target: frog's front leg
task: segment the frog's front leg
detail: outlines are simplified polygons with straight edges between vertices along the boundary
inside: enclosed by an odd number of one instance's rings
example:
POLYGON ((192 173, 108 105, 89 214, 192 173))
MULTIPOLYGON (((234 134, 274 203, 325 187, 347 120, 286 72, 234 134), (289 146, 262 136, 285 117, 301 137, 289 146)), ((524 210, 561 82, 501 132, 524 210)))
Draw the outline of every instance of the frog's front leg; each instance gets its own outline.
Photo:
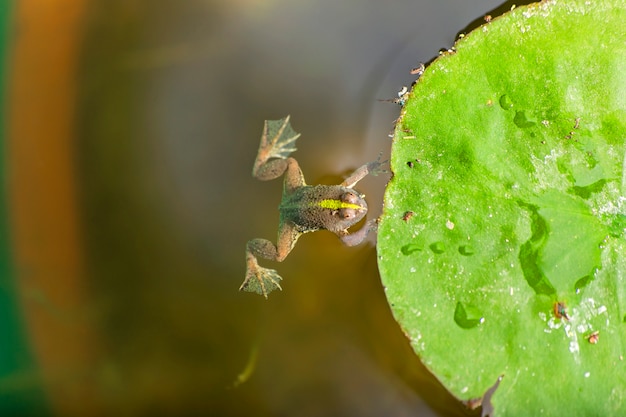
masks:
POLYGON ((380 173, 385 172, 381 167, 388 161, 380 161, 382 155, 382 151, 376 160, 363 165, 356 170, 347 178, 340 185, 345 187, 350 188, 354 187, 359 181, 369 174, 376 176, 380 173))
POLYGON ((369 232, 376 232, 378 225, 376 220, 370 220, 360 229, 356 232, 350 233, 346 230, 341 231, 336 233, 342 242, 347 246, 355 246, 360 244, 366 239, 369 232))
POLYGON ((269 293, 277 289, 282 290, 279 282, 283 279, 276 270, 262 267, 258 263, 257 257, 279 262, 283 261, 293 248, 300 234, 289 222, 280 227, 277 246, 268 240, 259 238, 250 240, 247 244, 246 249, 246 276, 244 281, 240 287, 240 291, 245 291, 257 293, 264 296, 267 300, 269 293))
MULTIPOLYGON (((369 174, 376 175, 384 171, 381 167, 388 161, 380 161, 382 155, 382 151, 376 160, 363 165, 356 170, 347 178, 342 182, 341 186, 351 188, 362 179, 369 174)), ((350 246, 355 246, 363 242, 366 238, 369 232, 373 232, 377 230, 377 220, 370 220, 359 230, 350 234, 347 229, 335 232, 345 245, 350 246)))

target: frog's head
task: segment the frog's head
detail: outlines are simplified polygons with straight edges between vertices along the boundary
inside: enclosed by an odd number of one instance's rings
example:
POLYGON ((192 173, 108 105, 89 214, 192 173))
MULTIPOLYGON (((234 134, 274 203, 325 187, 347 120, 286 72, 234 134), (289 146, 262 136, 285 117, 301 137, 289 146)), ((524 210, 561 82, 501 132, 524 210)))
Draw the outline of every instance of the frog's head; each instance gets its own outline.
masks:
POLYGON ((325 221, 327 229, 334 232, 344 231, 360 221, 366 216, 368 208, 363 195, 350 188, 341 187, 338 191, 337 195, 334 199, 323 201, 322 204, 326 205, 327 211, 329 217, 325 221))

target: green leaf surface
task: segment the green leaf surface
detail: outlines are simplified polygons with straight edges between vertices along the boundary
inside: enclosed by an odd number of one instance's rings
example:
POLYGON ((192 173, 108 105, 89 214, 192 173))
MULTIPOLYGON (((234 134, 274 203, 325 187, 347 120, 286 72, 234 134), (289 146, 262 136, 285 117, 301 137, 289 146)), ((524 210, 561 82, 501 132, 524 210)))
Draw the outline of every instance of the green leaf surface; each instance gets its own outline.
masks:
POLYGON ((490 401, 497 416, 558 415, 626 415, 626 169, 626 3, 622 1, 548 1, 519 8, 480 27, 457 42, 454 52, 446 53, 429 66, 408 96, 395 132, 391 165, 394 175, 387 188, 378 239, 379 266, 391 309, 422 361, 451 392, 466 402, 481 397, 503 376, 490 401))

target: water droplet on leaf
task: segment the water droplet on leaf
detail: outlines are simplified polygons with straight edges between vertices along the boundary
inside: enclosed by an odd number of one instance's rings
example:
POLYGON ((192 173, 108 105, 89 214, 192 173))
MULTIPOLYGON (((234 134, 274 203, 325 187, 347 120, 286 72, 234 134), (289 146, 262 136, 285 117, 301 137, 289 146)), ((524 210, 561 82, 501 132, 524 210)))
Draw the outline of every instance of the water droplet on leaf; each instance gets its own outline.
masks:
POLYGON ((468 245, 461 245, 463 246, 459 246, 458 250, 461 255, 466 256, 470 256, 474 254, 474 250, 472 246, 468 245))
POLYGON ((505 110, 510 110, 514 105, 513 103, 508 96, 508 95, 505 94, 501 96, 499 100, 500 107, 505 110))
POLYGON ((528 128, 534 126, 536 123, 533 121, 528 119, 526 115, 525 111, 517 111, 513 120, 516 125, 521 128, 528 128))
POLYGON ((578 294, 583 289, 593 280, 593 276, 591 275, 587 275, 577 280, 575 284, 575 292, 578 294))
POLYGON ((421 251, 422 249, 423 248, 419 245, 415 243, 412 243, 402 246, 401 251, 404 255, 409 255, 417 251, 421 251))
POLYGON ((539 261, 540 253, 544 246, 548 236, 548 231, 545 219, 539 215, 537 207, 526 203, 519 203, 524 208, 530 210, 531 228, 532 234, 529 240, 520 246, 519 254, 518 256, 524 277, 533 290, 538 294, 542 294, 551 295, 556 293, 555 288, 539 266, 539 261))
POLYGON ((475 307, 468 304, 466 305, 458 301, 454 313, 454 320, 459 327, 466 329, 470 329, 475 327, 484 322, 484 318, 481 311, 475 307))
POLYGON ((445 243, 441 241, 440 241, 430 244, 429 247, 435 254, 441 254, 445 252, 445 243))

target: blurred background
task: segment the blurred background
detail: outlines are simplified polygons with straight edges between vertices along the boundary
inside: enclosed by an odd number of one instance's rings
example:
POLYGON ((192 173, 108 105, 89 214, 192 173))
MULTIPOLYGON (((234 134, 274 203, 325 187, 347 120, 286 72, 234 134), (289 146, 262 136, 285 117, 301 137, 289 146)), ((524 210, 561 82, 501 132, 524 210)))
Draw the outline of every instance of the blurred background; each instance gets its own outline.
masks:
MULTIPOLYGON (((373 242, 349 249, 328 232, 305 235, 283 263, 260 262, 281 272, 284 291, 264 297, 237 291, 245 274, 244 251, 248 239, 262 237, 275 241, 282 181, 258 182, 250 176, 264 121, 290 115, 293 128, 302 133, 296 154, 308 183, 338 183, 357 166, 390 152, 390 134, 400 107, 387 101, 415 79, 410 70, 453 45, 456 35, 501 4, 500 0, 394 0, 390 1, 326 0, 53 0, 0 1, 2 37, 2 127, 0 142, 0 415, 119 416, 197 415, 318 416, 403 416, 462 415, 465 411, 420 364, 390 313, 379 278, 373 242)), ((368 196, 371 217, 380 215, 386 176, 365 178, 356 188, 368 196)))

